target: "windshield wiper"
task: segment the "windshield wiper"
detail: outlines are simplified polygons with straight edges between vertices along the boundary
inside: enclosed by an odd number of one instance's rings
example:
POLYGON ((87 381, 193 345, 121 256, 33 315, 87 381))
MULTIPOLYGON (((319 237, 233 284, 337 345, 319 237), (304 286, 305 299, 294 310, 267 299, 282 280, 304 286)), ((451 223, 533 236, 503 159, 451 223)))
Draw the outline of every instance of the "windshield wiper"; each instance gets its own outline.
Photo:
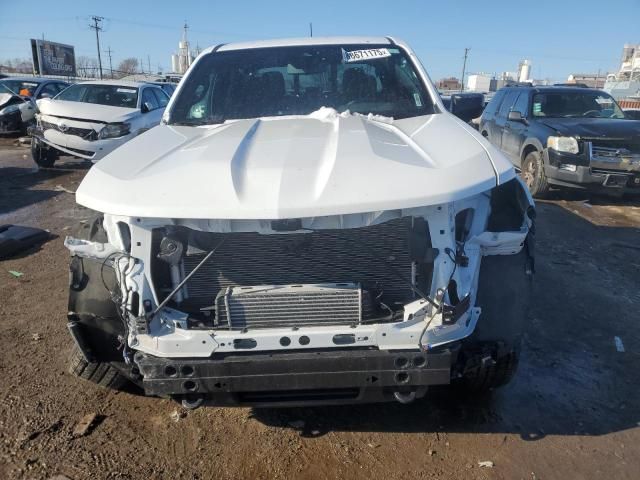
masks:
POLYGON ((170 125, 183 126, 198 126, 219 124, 224 123, 225 119, 222 117, 218 118, 196 119, 181 121, 171 122, 170 125))

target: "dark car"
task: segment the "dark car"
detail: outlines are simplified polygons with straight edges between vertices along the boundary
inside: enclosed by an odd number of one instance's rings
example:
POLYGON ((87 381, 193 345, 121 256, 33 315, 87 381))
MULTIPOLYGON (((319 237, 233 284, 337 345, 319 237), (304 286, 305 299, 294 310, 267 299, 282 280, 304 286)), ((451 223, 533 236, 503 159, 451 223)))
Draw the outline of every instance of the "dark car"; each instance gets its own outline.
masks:
POLYGON ((158 86, 170 97, 172 96, 175 91, 177 87, 177 84, 168 82, 147 82, 158 86))
POLYGON ((625 109, 624 111, 626 118, 636 120, 640 120, 640 109, 625 109))
POLYGON ((480 93, 465 92, 463 93, 455 93, 448 95, 441 95, 441 98, 444 105, 449 111, 467 123, 471 123, 473 119, 480 117, 485 106, 485 99, 484 94, 480 93))
POLYGON ((571 187, 618 194, 629 193, 640 193, 640 121, 629 119, 610 95, 600 90, 570 87, 510 87, 499 90, 487 106, 480 120, 480 132, 494 145, 501 149, 520 170, 523 179, 534 196, 541 197, 548 193, 550 186, 571 187))
POLYGON ((36 100, 55 96, 67 87, 69 83, 59 80, 34 77, 7 77, 0 80, 0 134, 24 133, 28 125, 34 122, 36 107, 36 100))

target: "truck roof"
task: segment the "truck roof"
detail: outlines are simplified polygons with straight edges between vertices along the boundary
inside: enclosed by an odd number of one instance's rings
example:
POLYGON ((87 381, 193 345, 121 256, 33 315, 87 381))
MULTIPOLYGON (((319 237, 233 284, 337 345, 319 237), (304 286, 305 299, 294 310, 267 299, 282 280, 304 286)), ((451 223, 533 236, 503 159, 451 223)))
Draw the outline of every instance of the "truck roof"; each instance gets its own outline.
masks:
MULTIPOLYGON (((329 45, 354 44, 391 45, 395 43, 390 37, 374 36, 332 36, 330 37, 314 37, 286 38, 234 43, 222 44, 219 46, 218 51, 230 51, 259 48, 295 46, 329 45)), ((210 53, 217 46, 213 46, 204 50, 203 53, 210 53)))

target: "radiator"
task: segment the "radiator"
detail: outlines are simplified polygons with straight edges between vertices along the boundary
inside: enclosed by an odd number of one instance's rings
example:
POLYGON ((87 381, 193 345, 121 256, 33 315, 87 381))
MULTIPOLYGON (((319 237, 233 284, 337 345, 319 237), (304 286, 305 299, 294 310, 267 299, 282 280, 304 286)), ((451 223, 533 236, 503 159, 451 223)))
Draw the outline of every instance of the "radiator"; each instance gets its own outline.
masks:
POLYGON ((309 285, 299 284, 297 285, 277 285, 229 287, 219 294, 216 299, 215 308, 218 326, 226 326, 232 329, 275 327, 285 327, 327 325, 344 325, 361 323, 362 292, 357 284, 329 284, 309 285))

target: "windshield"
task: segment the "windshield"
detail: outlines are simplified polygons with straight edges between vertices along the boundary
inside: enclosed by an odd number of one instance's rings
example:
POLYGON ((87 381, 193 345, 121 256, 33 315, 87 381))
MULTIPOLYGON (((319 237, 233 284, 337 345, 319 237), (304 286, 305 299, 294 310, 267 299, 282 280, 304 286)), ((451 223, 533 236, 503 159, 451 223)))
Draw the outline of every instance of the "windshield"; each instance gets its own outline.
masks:
POLYGON ((398 119, 435 113, 433 103, 407 54, 398 47, 363 45, 340 46, 301 46, 268 48, 212 53, 200 60, 186 79, 172 110, 170 123, 193 125, 220 123, 228 119, 252 118, 291 115, 306 115, 323 107, 330 107, 340 111, 378 114, 398 119))
POLYGON ((113 85, 87 84, 77 84, 69 87, 55 97, 56 100, 61 100, 79 102, 97 104, 116 107, 131 108, 137 108, 138 89, 134 87, 113 85))
POLYGON ((5 79, 0 81, 0 93, 10 93, 15 95, 28 96, 30 97, 33 96, 39 84, 36 82, 16 80, 9 80, 5 79))
POLYGON ((608 118, 625 118, 624 114, 620 108, 612 97, 602 92, 586 92, 567 92, 539 93, 533 96, 532 112, 534 117, 572 118, 577 117, 608 118))

